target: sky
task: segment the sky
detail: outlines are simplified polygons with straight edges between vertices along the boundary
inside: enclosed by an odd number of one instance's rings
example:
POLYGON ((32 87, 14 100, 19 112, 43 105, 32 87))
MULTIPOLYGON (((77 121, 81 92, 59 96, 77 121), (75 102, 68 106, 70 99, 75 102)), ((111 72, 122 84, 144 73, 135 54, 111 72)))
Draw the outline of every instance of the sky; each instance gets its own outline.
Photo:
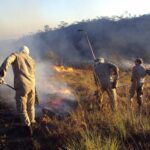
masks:
POLYGON ((150 13, 150 0, 0 0, 0 40, 11 39, 20 38, 18 37, 36 32, 40 30, 43 30, 45 25, 48 25, 53 28, 58 26, 62 20, 70 24, 74 22, 88 19, 93 19, 97 17, 106 16, 119 16, 127 12, 132 15, 141 15, 150 13))

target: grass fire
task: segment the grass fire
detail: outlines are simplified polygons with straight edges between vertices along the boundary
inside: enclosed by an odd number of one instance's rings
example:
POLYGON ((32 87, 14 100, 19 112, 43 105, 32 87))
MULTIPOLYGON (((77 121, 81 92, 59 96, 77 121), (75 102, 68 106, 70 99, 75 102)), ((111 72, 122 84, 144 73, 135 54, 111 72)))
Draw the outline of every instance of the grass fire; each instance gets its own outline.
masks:
MULTIPOLYGON (((145 89, 143 103, 143 108, 140 116, 138 113, 138 108, 135 100, 132 112, 128 107, 127 100, 128 102, 128 92, 130 84, 131 71, 126 72, 122 71, 120 73, 121 78, 120 78, 118 87, 121 87, 117 89, 118 97, 118 109, 116 112, 112 112, 110 108, 109 99, 107 95, 108 94, 104 94, 103 107, 100 111, 97 103, 97 99, 94 93, 97 87, 94 82, 93 70, 89 69, 72 69, 73 71, 68 71, 66 74, 66 70, 58 74, 56 73, 54 78, 59 79, 67 84, 67 88, 57 89, 57 93, 51 95, 47 95, 48 102, 43 108, 43 112, 39 124, 35 129, 36 133, 31 142, 30 140, 24 142, 24 144, 27 142, 31 144, 29 147, 33 149, 66 149, 70 150, 75 149, 85 149, 89 150, 108 149, 134 149, 135 147, 139 149, 149 149, 150 147, 149 143, 150 131, 150 121, 149 117, 150 111, 150 105, 149 101, 150 97, 149 92, 150 88, 149 83, 145 84, 145 89), (67 110, 67 114, 65 111, 63 117, 61 114, 64 110, 67 110), (126 84, 128 86, 120 86, 126 84)), ((1 136, 1 140, 3 140, 3 146, 6 146, 10 148, 23 149, 23 141, 16 141, 10 137, 9 131, 6 138, 5 135, 1 136), (14 146, 15 143, 18 146, 14 146)), ((12 119, 9 119, 4 121, 1 120, 1 129, 12 130, 15 123, 10 124, 12 119)), ((4 107, 1 107, 1 112, 6 110, 8 108, 4 104, 0 104, 4 107)), ((145 80, 149 81, 150 79, 148 76, 145 80)), ((4 114, 5 113, 1 114, 2 119, 4 114)), ((13 116, 13 112, 11 115, 13 116)))
POLYGON ((113 0, 92 0, 78 0, 72 1, 68 0, 54 1, 27 0, 23 1, 17 0, 12 1, 8 0, 2 0, 0 4, 0 16, 1 20, 0 29, 0 129, 0 150, 150 150, 150 46, 150 16, 149 12, 150 1, 125 1, 121 2, 113 0))
MULTIPOLYGON (((33 149, 41 150, 50 149, 54 150, 61 149, 70 150, 75 149, 88 150, 113 149, 111 150, 128 149, 149 149, 150 147, 149 141, 150 133, 150 127, 149 110, 150 106, 149 99, 150 99, 149 90, 150 70, 143 65, 143 60, 140 58, 136 58, 132 68, 128 67, 128 69, 122 64, 120 68, 116 65, 107 61, 103 57, 96 58, 87 34, 85 33, 93 59, 92 64, 86 64, 85 68, 83 67, 74 68, 70 66, 56 65, 51 64, 50 70, 46 69, 46 72, 42 72, 40 68, 39 69, 38 77, 40 88, 37 84, 39 90, 35 90, 34 63, 31 63, 32 57, 29 62, 25 57, 29 58, 29 49, 25 46, 23 46, 23 50, 19 53, 14 53, 7 57, 0 69, 0 75, 3 76, 0 80, 1 85, 5 85, 16 93, 16 101, 20 112, 21 112, 19 117, 15 115, 14 111, 11 111, 9 115, 5 117, 5 112, 8 108, 15 109, 4 102, 1 105, 1 119, 0 125, 2 129, 1 142, 0 147, 10 149, 15 148, 16 150, 33 149), (5 82, 3 77, 11 63, 12 65, 15 77, 14 87, 5 82), (32 98, 30 93, 26 103, 23 104, 26 94, 22 95, 23 92, 28 93, 27 89, 32 89, 33 85, 36 95, 36 106, 28 103, 32 98), (20 73, 13 68, 18 67, 17 63, 20 64, 20 73), (26 81, 28 80, 33 82, 29 87, 26 81), (22 87, 20 91, 18 87, 20 81, 22 87), (30 119, 36 119, 37 122, 30 122, 30 119), (21 122, 27 125, 21 126, 19 122, 21 122), (26 63, 31 67, 26 68, 26 63), (22 80, 24 76, 26 80, 22 80), (36 112, 31 108, 35 108, 36 112), (8 121, 4 120, 8 117, 8 121), (136 91, 136 98, 134 96, 136 91), (20 141, 21 138, 24 142, 20 141), (27 142, 29 146, 27 147, 27 142)), ((5 97, 1 97, 1 99, 5 99, 5 97)))
POLYGON ((54 70, 56 70, 56 71, 61 73, 62 72, 73 72, 74 71, 73 68, 69 67, 59 66, 54 66, 54 70))

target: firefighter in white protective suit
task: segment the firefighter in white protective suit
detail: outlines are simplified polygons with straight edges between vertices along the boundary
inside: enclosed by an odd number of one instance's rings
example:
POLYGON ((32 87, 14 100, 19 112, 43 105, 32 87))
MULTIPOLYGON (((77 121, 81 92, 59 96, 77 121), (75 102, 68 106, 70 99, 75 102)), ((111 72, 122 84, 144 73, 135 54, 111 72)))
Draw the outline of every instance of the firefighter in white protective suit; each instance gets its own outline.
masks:
POLYGON ((29 48, 26 46, 22 46, 19 51, 20 52, 13 53, 8 57, 5 59, 0 68, 0 83, 3 84, 4 80, 4 78, 9 67, 12 65, 14 76, 14 87, 16 91, 15 100, 16 98, 16 106, 21 120, 23 132, 24 133, 32 136, 32 124, 36 123, 35 122, 35 63, 33 59, 29 56, 29 48))

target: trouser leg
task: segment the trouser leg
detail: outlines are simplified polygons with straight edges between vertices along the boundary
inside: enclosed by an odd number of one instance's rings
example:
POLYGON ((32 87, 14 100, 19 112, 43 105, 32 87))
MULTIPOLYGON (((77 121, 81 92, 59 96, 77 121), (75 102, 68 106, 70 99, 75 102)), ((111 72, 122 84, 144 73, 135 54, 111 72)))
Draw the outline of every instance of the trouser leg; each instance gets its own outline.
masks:
POLYGON ((99 89, 95 91, 96 101, 96 103, 100 110, 102 107, 103 95, 104 91, 101 89, 99 89))
POLYGON ((133 98, 135 94, 136 88, 136 86, 133 82, 132 84, 129 91, 129 104, 132 108, 133 98))
POLYGON ((115 109, 117 109, 118 105, 117 97, 117 93, 116 89, 112 89, 114 99, 115 109))
POLYGON ((139 86, 141 87, 138 87, 137 92, 137 101, 139 109, 140 113, 142 108, 142 104, 143 90, 143 86, 139 86))
POLYGON ((103 97, 104 91, 103 89, 99 89, 99 94, 98 101, 100 109, 102 108, 103 97))
POLYGON ((22 91, 16 91, 16 104, 17 110, 19 114, 22 124, 22 125, 26 126, 30 126, 30 122, 27 111, 27 96, 26 91, 25 93, 22 89, 22 91))
POLYGON ((27 106, 27 110, 29 118, 31 123, 35 123, 35 90, 31 90, 31 92, 29 92, 28 97, 27 106))
POLYGON ((110 104, 112 111, 115 111, 117 107, 117 96, 116 89, 107 89, 108 97, 109 95, 110 104))

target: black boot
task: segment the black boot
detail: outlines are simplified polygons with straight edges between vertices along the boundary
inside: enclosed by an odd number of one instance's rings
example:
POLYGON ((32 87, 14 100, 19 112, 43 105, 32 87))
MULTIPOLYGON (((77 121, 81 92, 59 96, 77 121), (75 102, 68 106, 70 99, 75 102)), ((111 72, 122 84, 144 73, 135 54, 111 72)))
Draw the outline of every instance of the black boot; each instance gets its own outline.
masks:
POLYGON ((32 127, 30 126, 24 126, 23 128, 23 132, 24 136, 31 137, 32 137, 33 133, 32 127))

